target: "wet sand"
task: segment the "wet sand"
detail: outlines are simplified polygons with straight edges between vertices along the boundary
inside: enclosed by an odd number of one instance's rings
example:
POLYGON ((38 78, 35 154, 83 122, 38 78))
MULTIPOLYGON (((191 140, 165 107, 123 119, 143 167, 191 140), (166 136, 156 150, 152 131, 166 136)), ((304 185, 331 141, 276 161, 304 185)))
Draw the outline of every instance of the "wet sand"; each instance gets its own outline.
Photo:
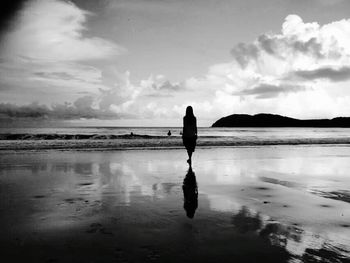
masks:
MULTIPOLYGON (((162 150, 171 148, 174 149, 183 149, 183 142, 181 136, 160 136, 140 135, 136 134, 132 135, 128 134, 121 135, 93 134, 57 134, 53 133, 49 134, 32 134, 28 133, 20 134, 15 134, 10 133, 6 134, 0 134, 0 151, 21 151, 25 150, 29 151, 52 150, 68 150, 91 151, 107 151, 140 149, 155 149, 162 150)), ((334 136, 318 134, 319 132, 308 134, 285 135, 285 133, 277 135, 273 135, 265 131, 265 135, 259 134, 258 136, 252 132, 247 136, 246 134, 237 136, 200 136, 197 141, 197 147, 205 147, 209 148, 218 147, 264 146, 279 145, 330 145, 339 145, 350 144, 350 137, 342 135, 334 136)), ((243 132, 249 133, 248 130, 243 132)))
POLYGON ((332 145, 284 146, 273 146, 199 149, 195 153, 193 163, 193 173, 189 172, 184 150, 82 151, 0 152, 0 230, 1 262, 235 262, 350 262, 350 147, 345 145, 332 145))

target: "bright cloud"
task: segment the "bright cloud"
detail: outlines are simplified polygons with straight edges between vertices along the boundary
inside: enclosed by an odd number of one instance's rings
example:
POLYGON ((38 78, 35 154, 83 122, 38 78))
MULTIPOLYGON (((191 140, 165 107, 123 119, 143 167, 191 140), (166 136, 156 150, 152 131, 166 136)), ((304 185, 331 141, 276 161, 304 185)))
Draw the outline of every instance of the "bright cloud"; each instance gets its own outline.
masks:
POLYGON ((0 52, 0 86, 5 87, 1 95, 3 101, 25 104, 32 101, 37 101, 48 105, 68 101, 72 102, 77 99, 83 94, 98 95, 100 89, 106 88, 101 81, 101 69, 96 66, 98 61, 109 64, 126 50, 110 40, 92 36, 87 36, 88 30, 86 26, 88 19, 95 15, 79 8, 69 1, 49 0, 35 0, 28 1, 19 14, 10 31, 5 34, 0 52))
POLYGON ((298 15, 288 15, 283 23, 281 33, 277 34, 267 33, 260 36, 252 43, 240 43, 232 49, 233 62, 213 65, 204 79, 190 80, 187 84, 197 87, 211 87, 207 90, 215 90, 215 97, 211 102, 213 114, 252 113, 267 112, 302 118, 323 117, 332 117, 338 115, 350 115, 350 91, 349 87, 350 81, 350 20, 342 20, 330 23, 322 26, 315 22, 306 24, 298 15))
POLYGON ((106 58, 117 55, 123 52, 123 48, 107 40, 96 37, 85 37, 82 32, 86 31, 85 24, 88 16, 92 14, 80 9, 72 3, 55 0, 36 0, 28 3, 18 19, 15 30, 7 34, 6 41, 3 54, 7 56, 19 56, 34 60, 61 61, 75 61, 106 58))

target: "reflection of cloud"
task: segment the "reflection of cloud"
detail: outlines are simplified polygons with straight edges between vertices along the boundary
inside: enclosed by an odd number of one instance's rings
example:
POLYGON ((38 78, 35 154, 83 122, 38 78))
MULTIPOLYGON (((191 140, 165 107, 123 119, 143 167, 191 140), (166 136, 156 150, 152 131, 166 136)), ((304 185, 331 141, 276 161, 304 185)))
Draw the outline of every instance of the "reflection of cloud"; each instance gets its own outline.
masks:
POLYGON ((272 221, 270 217, 264 217, 260 214, 244 206, 242 206, 237 213, 232 216, 232 224, 240 233, 254 233, 260 237, 268 240, 271 245, 285 249, 291 257, 306 261, 320 261, 341 262, 349 253, 346 248, 337 246, 335 243, 319 235, 316 235, 299 227, 295 226, 286 225, 276 221, 272 221))
POLYGON ((240 209, 241 205, 234 200, 231 199, 224 195, 220 195, 210 194, 209 196, 208 194, 209 205, 211 210, 222 212, 228 212, 237 211, 240 209))
POLYGON ((254 232, 262 229, 263 223, 262 219, 259 213, 252 212, 251 210, 244 206, 240 208, 240 209, 232 218, 232 222, 235 228, 236 227, 240 232, 244 233, 249 232, 254 232))
POLYGON ((147 196, 152 196, 153 194, 152 186, 144 184, 140 177, 135 172, 130 166, 123 162, 108 162, 99 164, 99 171, 102 175, 102 185, 106 191, 112 191, 118 194, 119 201, 113 197, 114 202, 120 202, 128 205, 132 202, 132 198, 138 195, 147 196))

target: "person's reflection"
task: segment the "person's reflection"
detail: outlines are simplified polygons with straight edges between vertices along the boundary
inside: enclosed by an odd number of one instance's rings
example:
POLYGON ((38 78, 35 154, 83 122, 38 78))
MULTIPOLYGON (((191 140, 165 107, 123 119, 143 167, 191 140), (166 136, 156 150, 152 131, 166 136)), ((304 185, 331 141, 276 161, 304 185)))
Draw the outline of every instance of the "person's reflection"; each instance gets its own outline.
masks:
POLYGON ((198 189, 195 174, 191 168, 190 167, 184 179, 182 189, 183 189, 184 199, 184 210, 186 211, 187 217, 192 218, 193 218, 196 210, 198 206, 198 189))

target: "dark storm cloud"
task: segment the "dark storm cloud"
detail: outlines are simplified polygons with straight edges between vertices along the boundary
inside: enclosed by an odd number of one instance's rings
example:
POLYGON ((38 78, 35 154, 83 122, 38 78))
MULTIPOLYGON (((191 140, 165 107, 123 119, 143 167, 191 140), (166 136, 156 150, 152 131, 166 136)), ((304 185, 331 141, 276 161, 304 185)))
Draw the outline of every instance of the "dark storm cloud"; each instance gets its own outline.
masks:
MULTIPOLYGON (((239 63, 242 68, 244 68, 252 61, 257 61, 262 52, 265 52, 271 56, 281 59, 283 59, 286 54, 285 52, 288 48, 288 51, 294 53, 299 53, 315 57, 316 58, 322 58, 325 56, 322 52, 322 44, 318 42, 317 38, 312 38, 306 41, 302 41, 292 37, 290 38, 280 38, 279 36, 273 35, 262 34, 257 38, 256 42, 252 43, 239 43, 230 51, 235 60, 239 63)), ((330 57, 338 58, 342 55, 334 51, 327 54, 330 57)))
POLYGON ((293 85, 285 84, 287 85, 276 85, 266 84, 262 84, 260 85, 255 87, 251 89, 245 90, 235 94, 238 95, 254 95, 259 99, 272 98, 276 97, 280 94, 285 93, 292 93, 299 92, 305 90, 305 87, 301 86, 293 85))
POLYGON ((350 80, 350 67, 344 66, 344 67, 337 69, 330 67, 324 67, 319 69, 313 70, 301 70, 294 72, 295 75, 304 79, 309 80, 323 79, 327 79, 334 82, 350 80))
POLYGON ((239 43, 231 50, 231 53, 232 55, 241 66, 243 68, 245 68, 252 59, 255 60, 256 60, 259 54, 259 50, 257 46, 255 44, 251 44, 239 43))
POLYGON ((114 0, 71 0, 72 4, 73 3, 80 8, 86 10, 90 11, 94 13, 101 11, 102 11, 114 0))
POLYGON ((281 46, 288 47, 290 48, 292 52, 297 52, 305 54, 308 54, 317 58, 321 58, 324 56, 321 51, 322 51, 322 44, 318 42, 317 38, 311 38, 306 41, 302 41, 296 38, 285 38, 283 39, 279 38, 275 35, 270 35, 264 34, 259 36, 257 40, 256 49, 260 49, 273 56, 281 58, 281 46))
POLYGON ((36 103, 34 103, 27 105, 19 106, 14 104, 8 103, 1 103, 0 106, 0 116, 2 117, 17 118, 38 118, 47 116, 48 112, 50 111, 48 107, 43 105, 40 105, 36 103))
POLYGON ((8 29, 10 27, 12 22, 15 18, 17 14, 28 0, 3 0, 2 2, 1 0, 0 11, 0 38, 1 40, 2 33, 8 29))
POLYGON ((302 53, 307 53, 312 55, 318 58, 321 58, 325 56, 321 54, 322 48, 322 44, 318 42, 316 38, 312 38, 305 42, 295 40, 292 44, 294 50, 298 51, 302 53))
POLYGON ((1 118, 9 118, 14 119, 23 118, 46 119, 51 119, 62 120, 86 118, 87 119, 116 119, 122 117, 124 117, 108 110, 104 110, 96 109, 92 107, 93 102, 93 98, 90 96, 83 96, 85 97, 78 98, 73 104, 69 103, 52 105, 51 107, 37 103, 33 103, 26 105, 18 105, 10 103, 0 103, 0 114, 1 118))
POLYGON ((267 35, 264 34, 258 37, 258 41, 260 44, 263 50, 265 50, 268 54, 273 55, 275 55, 276 45, 276 43, 273 38, 267 35))

